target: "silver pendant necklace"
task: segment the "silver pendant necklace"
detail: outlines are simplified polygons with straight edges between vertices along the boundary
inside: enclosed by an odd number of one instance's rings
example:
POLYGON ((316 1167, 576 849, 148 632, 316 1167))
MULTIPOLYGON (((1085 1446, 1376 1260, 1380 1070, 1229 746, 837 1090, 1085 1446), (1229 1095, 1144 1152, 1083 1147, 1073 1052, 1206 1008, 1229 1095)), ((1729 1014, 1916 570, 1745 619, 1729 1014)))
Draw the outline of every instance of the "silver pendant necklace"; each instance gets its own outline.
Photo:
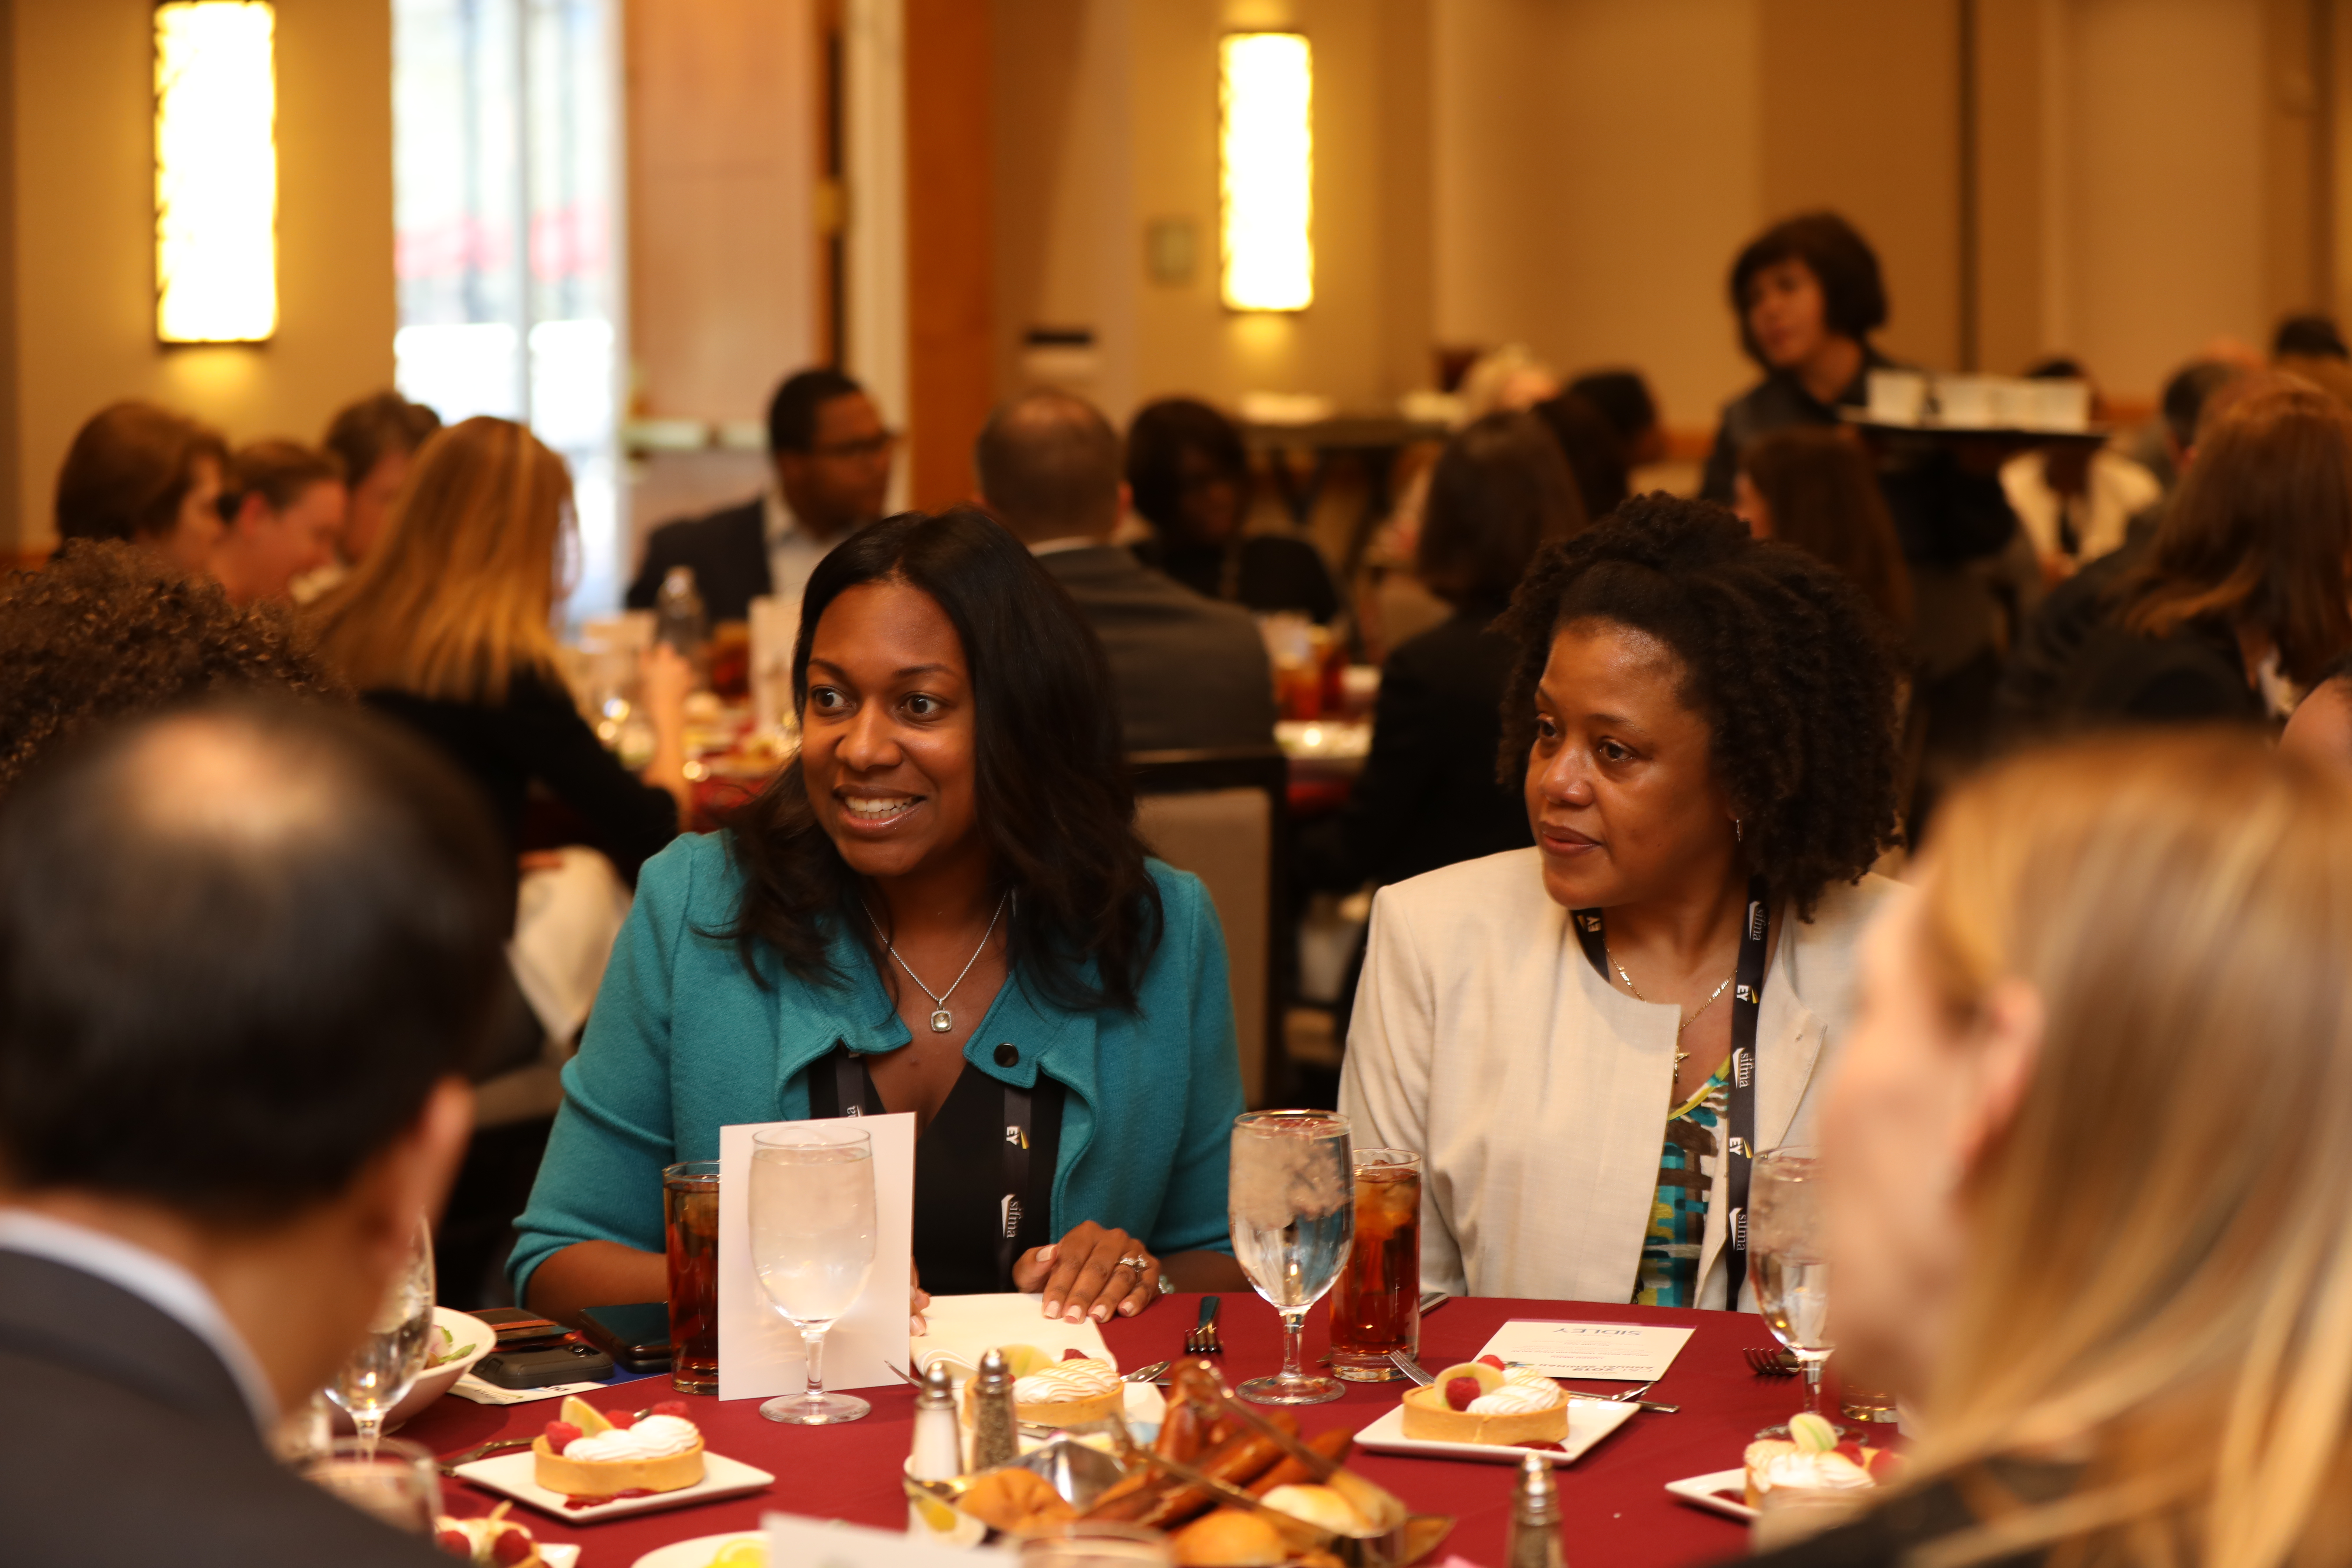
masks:
POLYGON ((934 1002, 935 1007, 929 1019, 932 1032, 944 1034, 953 1030, 954 1017, 946 1003, 984 951, 1000 920, 1009 896, 1009 891, 1000 898, 1000 903, 981 942, 961 972, 944 992, 933 993, 897 952, 894 942, 866 905, 868 916, 888 953, 923 993, 934 1002))

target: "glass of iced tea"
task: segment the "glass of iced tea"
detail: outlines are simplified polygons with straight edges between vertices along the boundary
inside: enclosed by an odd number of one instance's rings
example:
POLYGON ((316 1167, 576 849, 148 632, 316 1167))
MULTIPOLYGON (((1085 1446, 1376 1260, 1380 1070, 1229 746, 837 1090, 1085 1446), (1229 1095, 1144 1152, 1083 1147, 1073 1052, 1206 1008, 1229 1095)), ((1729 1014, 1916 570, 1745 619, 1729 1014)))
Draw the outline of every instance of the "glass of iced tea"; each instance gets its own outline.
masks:
POLYGON ((718 1291, 719 1162, 702 1161, 668 1165, 663 1174, 673 1388, 683 1393, 715 1394, 718 1389, 718 1291))
POLYGON ((1352 1381, 1390 1381, 1403 1376, 1389 1358, 1393 1352, 1418 1354, 1421 1156, 1409 1151, 1359 1148, 1353 1154, 1355 1230, 1350 1258, 1331 1294, 1331 1367, 1337 1376, 1352 1381))

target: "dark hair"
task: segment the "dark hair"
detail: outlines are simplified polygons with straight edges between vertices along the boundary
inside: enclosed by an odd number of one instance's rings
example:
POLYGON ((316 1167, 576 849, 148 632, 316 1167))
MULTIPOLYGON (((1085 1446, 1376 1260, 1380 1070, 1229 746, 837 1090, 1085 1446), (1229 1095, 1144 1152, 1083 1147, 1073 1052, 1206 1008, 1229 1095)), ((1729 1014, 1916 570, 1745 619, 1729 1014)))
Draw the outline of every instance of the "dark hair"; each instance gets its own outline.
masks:
POLYGON ((1587 521, 1566 461, 1544 424, 1529 414, 1507 412, 1486 415, 1450 438, 1433 471, 1416 552, 1416 572, 1430 590, 1457 606, 1499 605, 1508 599, 1540 546, 1581 530, 1587 521))
POLYGON ((2161 394, 2160 415, 2174 442, 2184 450, 2194 445, 2203 411, 2213 394, 2245 374, 2244 367, 2223 361, 2195 361, 2180 368, 2167 381, 2161 394))
POLYGON ((2029 364, 2023 373, 2023 380, 2065 380, 2086 381, 2090 379, 2088 371, 2079 360, 2064 354, 2053 354, 2041 357, 2029 364))
POLYGON ((332 451, 314 449, 289 440, 267 439, 236 449, 226 466, 219 506, 224 520, 233 524, 247 495, 259 494, 272 510, 282 511, 295 503, 306 490, 320 483, 343 480, 347 470, 332 451))
POLYGON ((1791 258, 1803 262, 1818 281, 1823 297, 1825 326, 1859 342, 1885 321, 1888 308, 1878 260, 1870 245, 1844 218, 1830 211, 1797 215, 1775 224, 1744 247, 1735 261, 1727 289, 1745 351, 1760 364, 1764 359, 1748 326, 1748 291, 1757 272, 1791 258))
POLYGON ((1160 533, 1181 535, 1183 529, 1184 458, 1195 452, 1206 458, 1216 475, 1246 488, 1250 478, 1247 453, 1238 429, 1224 415, 1206 403, 1188 398, 1170 398, 1146 405, 1132 419, 1127 436, 1126 475, 1136 512, 1160 533))
POLYGON ((856 381, 835 369, 821 368, 799 372, 782 382, 771 399, 766 418, 770 453, 809 452, 814 447, 821 406, 837 398, 863 394, 864 389, 856 381))
POLYGON ((37 759, 96 724, 253 688, 302 695, 343 695, 341 684, 327 673, 285 606, 266 604, 235 606, 215 582, 174 574, 133 544, 118 542, 71 542, 41 570, 0 576, 0 799, 37 759))
POLYGON ((1895 663, 1884 624, 1843 575, 1801 550, 1754 539, 1727 508, 1655 492, 1631 500, 1612 518, 1542 552, 1500 624, 1517 649, 1505 702, 1500 779, 1519 785, 1535 737, 1535 695, 1558 630, 1587 618, 1632 626, 1665 643, 1685 667, 1684 701, 1710 724, 1712 762, 1746 826, 1740 851, 1748 867, 1807 920, 1828 885, 1859 879, 1896 835, 1895 663))
POLYGON ((1912 621, 1911 586, 1893 521, 1868 458, 1856 443, 1836 427, 1797 426, 1768 434, 1749 445, 1741 455, 1740 467, 1769 509, 1771 537, 1804 550, 1835 568, 1859 587, 1892 627, 1905 631, 1912 621))
POLYGON ((394 452, 414 454, 443 424, 435 409, 409 400, 396 391, 383 390, 347 405, 333 416, 321 444, 340 460, 345 479, 355 487, 364 482, 383 457, 394 452))
POLYGON ((983 501, 1016 535, 1029 541, 1109 531, 1118 522, 1121 459, 1119 437, 1093 405, 1067 394, 1047 390, 1026 394, 993 410, 975 443, 974 465, 983 501))
POLYGON ((2335 320, 2324 312, 2289 314, 2279 322, 2273 338, 2272 352, 2273 358, 2298 357, 2352 359, 2352 353, 2335 320))
POLYGON ((55 521, 60 539, 134 540, 170 534, 202 458, 225 468, 227 447, 218 434, 196 421, 147 403, 128 401, 113 404, 90 418, 78 432, 60 468, 56 492, 55 521))
POLYGON ((219 1224, 272 1223, 338 1193, 419 1113, 436 1079, 464 1069, 484 1036, 512 910, 512 885, 478 793, 423 744, 354 710, 281 701, 153 718, 118 730, 26 782, 0 814, 0 1163, 16 1184, 132 1196, 219 1224))
POLYGON ((1564 390, 1568 395, 1582 398, 1606 419, 1622 444, 1629 448, 1658 423, 1658 413, 1650 390, 1642 374, 1630 368, 1590 372, 1574 377, 1564 390))
POLYGON ((2328 395, 2306 385, 2291 385, 2236 401, 2200 434, 2198 453, 2165 512, 2147 557, 2114 590, 2124 626, 2139 637, 2162 637, 2193 620, 2260 628, 2273 639, 2284 671, 2305 684, 2352 643, 2352 417, 2328 395))
POLYGON ((1630 495, 1630 448, 1607 416, 1580 394, 1570 392, 1534 405, 1530 412, 1542 421, 1567 464, 1587 519, 1600 519, 1612 511, 1630 495))
MULTIPOLYGON (((805 714, 812 642, 827 606, 844 592, 867 583, 901 583, 929 595, 947 616, 961 642, 973 685, 978 816, 1002 889, 1013 898, 1006 921, 1008 966, 1034 977, 1043 996, 1069 1009, 1130 1008, 1161 932, 1162 910, 1134 823, 1134 797, 1104 652, 1066 592, 1003 527, 975 509, 957 508, 937 515, 904 512, 866 528, 834 549, 811 575, 803 598, 793 673, 795 709, 805 714)), ((858 881, 816 819, 799 765, 790 765, 726 824, 746 888, 734 926, 709 935, 735 940, 752 979, 762 984, 761 949, 772 950, 793 975, 812 984, 841 981, 827 955, 829 921, 844 921, 877 960, 858 881)))

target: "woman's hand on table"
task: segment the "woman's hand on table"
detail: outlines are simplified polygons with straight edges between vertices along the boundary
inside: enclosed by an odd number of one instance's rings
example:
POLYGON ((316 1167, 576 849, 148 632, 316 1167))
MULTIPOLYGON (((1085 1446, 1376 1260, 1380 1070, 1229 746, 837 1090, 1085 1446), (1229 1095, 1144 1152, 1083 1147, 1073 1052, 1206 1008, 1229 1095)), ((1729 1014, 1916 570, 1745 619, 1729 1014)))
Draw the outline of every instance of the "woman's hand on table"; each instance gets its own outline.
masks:
POLYGON ((1044 1315, 1076 1322, 1088 1318, 1104 1322, 1115 1312, 1130 1317, 1141 1311, 1160 1295, 1160 1265, 1141 1242, 1122 1230, 1086 1221, 1067 1232, 1058 1243, 1031 1249, 1013 1263, 1013 1283, 1016 1290, 1044 1292, 1044 1315))
POLYGON ((929 1331, 925 1316, 931 1300, 930 1295, 919 1286, 918 1270, 910 1264, 910 1333, 919 1337, 929 1331))

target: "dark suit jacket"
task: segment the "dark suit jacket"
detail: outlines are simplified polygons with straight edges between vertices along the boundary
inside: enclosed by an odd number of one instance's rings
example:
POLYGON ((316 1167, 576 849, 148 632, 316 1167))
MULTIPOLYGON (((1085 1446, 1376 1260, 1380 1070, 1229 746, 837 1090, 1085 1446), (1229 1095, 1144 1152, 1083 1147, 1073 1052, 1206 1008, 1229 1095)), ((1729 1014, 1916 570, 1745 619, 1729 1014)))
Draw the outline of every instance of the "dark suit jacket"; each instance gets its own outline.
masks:
POLYGON ((749 601, 771 590, 771 574, 764 531, 763 500, 758 499, 700 518, 674 521, 657 527, 648 538, 643 563, 625 594, 625 605, 632 609, 655 609, 658 592, 669 568, 679 564, 691 567, 709 622, 748 619, 749 601))
POLYGON ((166 1560, 180 1568, 248 1568, 261 1563, 330 1563, 364 1568, 448 1568, 425 1538, 404 1536, 321 1490, 276 1462, 265 1446, 232 1376, 207 1345, 176 1321, 109 1282, 47 1259, 0 1250, 0 1406, 10 1414, 0 1425, 0 1559, 17 1568, 141 1568, 166 1560))
POLYGON ((1038 562, 1066 589, 1105 647, 1121 710, 1126 745, 1130 752, 1263 746, 1270 742, 1276 716, 1269 661, 1251 616, 1238 607, 1204 598, 1114 546, 1101 545, 1042 554, 1038 562))
POLYGON ((1486 628, 1503 608, 1499 604, 1465 608, 1439 626, 1400 645, 1386 661, 1377 703, 1371 752, 1339 817, 1317 824, 1300 836, 1304 877, 1309 886, 1334 891, 1353 889, 1369 880, 1386 885, 1450 864, 1530 846, 1533 841, 1521 791, 1496 782, 1502 703, 1515 652, 1508 639, 1486 628))

